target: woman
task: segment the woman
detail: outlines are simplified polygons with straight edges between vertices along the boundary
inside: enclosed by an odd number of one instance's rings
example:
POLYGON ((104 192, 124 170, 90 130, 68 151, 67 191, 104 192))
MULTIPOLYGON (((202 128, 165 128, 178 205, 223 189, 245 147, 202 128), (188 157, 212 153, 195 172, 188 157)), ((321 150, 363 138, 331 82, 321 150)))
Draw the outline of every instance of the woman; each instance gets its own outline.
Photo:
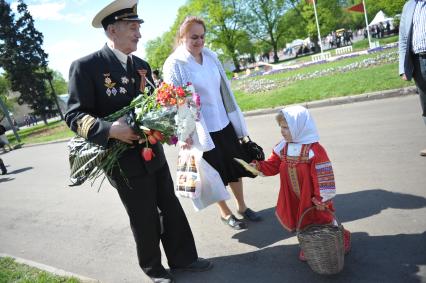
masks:
MULTIPOLYGON (((187 140, 182 147, 189 147, 193 144, 199 145, 203 152, 203 159, 218 172, 223 183, 218 182, 217 186, 229 185, 235 197, 238 213, 245 218, 251 221, 257 221, 261 220, 260 216, 245 205, 241 176, 251 176, 239 165, 235 162, 234 157, 243 158, 244 154, 238 139, 248 135, 247 128, 242 114, 232 93, 223 68, 215 53, 204 47, 206 28, 203 19, 192 16, 186 18, 179 28, 177 39, 178 46, 166 61, 163 67, 163 77, 165 82, 179 86, 192 83, 201 100, 201 121, 197 123, 196 130, 191 139, 187 140)), ((246 223, 234 216, 225 201, 217 201, 223 223, 237 230, 246 228, 246 223)))

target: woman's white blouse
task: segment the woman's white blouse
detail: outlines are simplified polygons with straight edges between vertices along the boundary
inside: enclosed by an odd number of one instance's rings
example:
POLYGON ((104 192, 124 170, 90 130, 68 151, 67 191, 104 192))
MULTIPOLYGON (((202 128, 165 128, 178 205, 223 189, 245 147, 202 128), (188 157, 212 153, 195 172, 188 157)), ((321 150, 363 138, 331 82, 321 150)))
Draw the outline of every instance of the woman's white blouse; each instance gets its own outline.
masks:
POLYGON ((216 132, 221 130, 228 125, 229 121, 222 99, 220 92, 220 81, 221 79, 219 71, 213 59, 208 56, 203 55, 203 60, 202 64, 197 63, 193 55, 188 61, 188 68, 191 74, 192 82, 196 91, 199 94, 201 102, 201 112, 205 120, 208 132, 216 132))

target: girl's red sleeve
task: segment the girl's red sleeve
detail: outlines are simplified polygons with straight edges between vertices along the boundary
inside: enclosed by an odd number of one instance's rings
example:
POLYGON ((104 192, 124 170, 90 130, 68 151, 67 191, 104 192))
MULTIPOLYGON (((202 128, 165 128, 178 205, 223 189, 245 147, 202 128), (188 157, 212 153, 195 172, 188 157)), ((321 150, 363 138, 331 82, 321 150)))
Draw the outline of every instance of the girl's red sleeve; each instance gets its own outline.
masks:
POLYGON ((256 168, 266 176, 271 176, 275 175, 279 173, 279 168, 281 163, 281 159, 279 155, 278 156, 275 152, 271 152, 273 153, 268 157, 268 159, 264 161, 256 161, 256 168))
POLYGON ((336 191, 335 180, 332 165, 330 161, 324 148, 319 144, 317 144, 311 147, 314 153, 314 156, 311 165, 311 175, 313 183, 314 189, 314 196, 319 200, 325 202, 335 197, 336 191))

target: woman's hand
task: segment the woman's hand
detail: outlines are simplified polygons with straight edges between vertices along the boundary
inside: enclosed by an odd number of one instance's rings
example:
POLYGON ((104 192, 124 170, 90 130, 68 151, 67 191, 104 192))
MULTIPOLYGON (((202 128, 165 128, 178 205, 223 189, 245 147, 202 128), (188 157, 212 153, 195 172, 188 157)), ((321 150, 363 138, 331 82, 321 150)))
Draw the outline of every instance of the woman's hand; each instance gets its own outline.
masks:
POLYGON ((189 137, 184 141, 186 142, 181 142, 181 148, 184 149, 190 149, 192 147, 193 143, 193 141, 191 137, 189 137))

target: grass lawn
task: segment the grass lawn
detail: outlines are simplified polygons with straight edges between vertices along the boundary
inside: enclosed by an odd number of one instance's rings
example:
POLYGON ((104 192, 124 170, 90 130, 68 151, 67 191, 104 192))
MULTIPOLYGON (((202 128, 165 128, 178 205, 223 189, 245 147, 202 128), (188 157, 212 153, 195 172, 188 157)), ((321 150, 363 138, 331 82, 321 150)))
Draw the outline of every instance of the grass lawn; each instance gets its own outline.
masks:
MULTIPOLYGON (((66 138, 70 138, 75 135, 67 126, 64 121, 56 121, 48 124, 47 126, 43 123, 37 123, 39 124, 28 128, 23 128, 18 131, 21 140, 21 144, 29 144, 40 143, 62 139, 66 138)), ((18 144, 18 143, 13 133, 7 135, 8 139, 12 146, 18 144)))
POLYGON ((376 66, 364 67, 341 73, 332 72, 331 74, 307 79, 288 81, 284 87, 280 87, 269 91, 249 93, 242 91, 238 84, 244 84, 249 85, 257 80, 267 80, 279 83, 289 78, 301 75, 313 74, 320 71, 342 67, 371 58, 376 58, 383 55, 395 53, 396 49, 385 50, 385 51, 343 59, 338 61, 304 67, 299 69, 286 72, 260 76, 234 81, 232 83, 236 98, 240 107, 244 111, 274 107, 297 103, 323 99, 333 97, 345 96, 405 87, 413 85, 413 82, 407 82, 400 79, 398 75, 398 63, 396 59, 389 62, 382 62, 376 66))
MULTIPOLYGON (((289 64, 298 64, 311 61, 311 56, 315 54, 306 54, 308 55, 304 55, 297 57, 299 58, 293 58, 282 61, 279 62, 279 64, 285 62, 289 64)), ((369 48, 369 44, 368 39, 363 39, 353 43, 352 47, 354 52, 365 50, 369 48)), ((399 37, 396 35, 397 36, 392 36, 379 39, 373 38, 371 38, 371 41, 379 41, 380 46, 383 46, 389 43, 393 43, 398 41, 399 37)), ((326 50, 323 52, 330 52, 332 56, 336 55, 335 51, 336 47, 332 49, 326 50)), ((240 75, 242 74, 241 72, 240 75)))
MULTIPOLYGON (((342 59, 337 61, 303 67, 295 70, 267 75, 261 75, 233 81, 232 85, 238 104, 243 111, 276 107, 297 103, 323 99, 327 98, 360 94, 378 91, 412 86, 414 82, 407 82, 400 79, 397 70, 398 66, 396 48, 391 48, 384 51, 342 59), (248 93, 241 85, 251 86, 264 81, 279 85, 268 91, 248 93), (355 65, 362 66, 366 59, 377 60, 378 64, 367 67, 355 67, 349 71, 341 72, 342 69, 355 65), (390 60, 377 59, 384 56, 390 60), (293 79, 298 77, 303 79, 293 79)), ((42 124, 20 130, 19 133, 22 143, 27 144, 39 143, 74 137, 74 135, 68 128, 63 121, 56 121, 46 126, 42 124)), ((17 143, 13 134, 9 134, 8 138, 12 145, 16 145, 17 143)), ((390 37, 382 40, 393 42, 396 37, 390 37)))
POLYGON ((9 282, 18 283, 78 283, 81 281, 79 279, 58 276, 29 266, 24 264, 16 263, 13 258, 5 257, 0 257, 0 283, 11 283, 9 282))

